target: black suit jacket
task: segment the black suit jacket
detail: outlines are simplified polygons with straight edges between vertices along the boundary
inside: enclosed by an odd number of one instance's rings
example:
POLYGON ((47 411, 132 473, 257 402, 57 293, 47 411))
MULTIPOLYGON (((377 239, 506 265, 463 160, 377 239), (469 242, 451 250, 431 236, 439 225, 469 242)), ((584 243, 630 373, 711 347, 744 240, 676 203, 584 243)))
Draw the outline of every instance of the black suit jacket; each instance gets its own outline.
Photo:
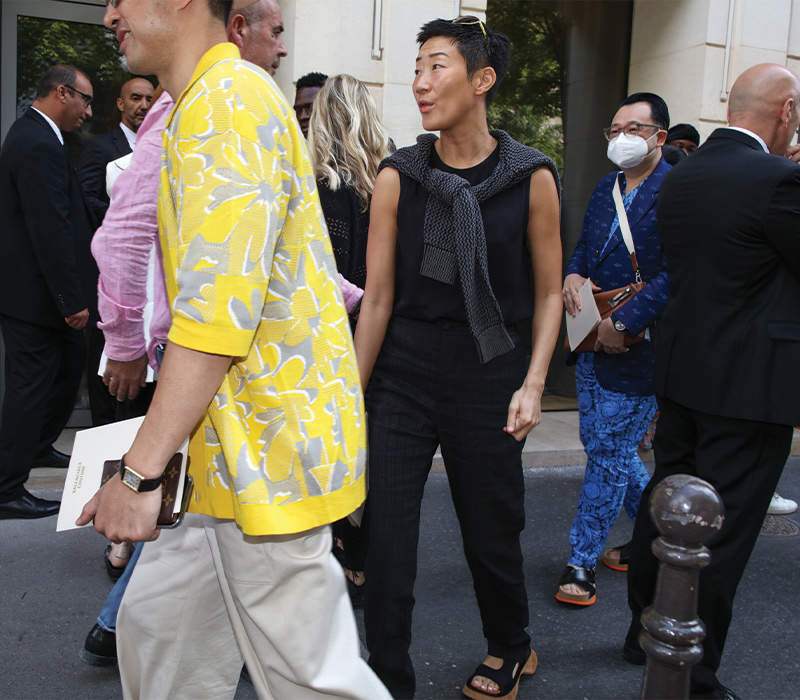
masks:
POLYGON ((789 425, 800 425, 800 216, 800 166, 786 158, 766 153, 753 137, 731 129, 717 129, 699 150, 676 166, 665 178, 658 201, 658 221, 672 290, 657 335, 656 392, 694 410, 720 416, 789 425))
POLYGON ((96 319, 97 269, 90 250, 94 221, 65 148, 44 118, 31 108, 12 125, 0 151, 0 313, 35 324, 65 328, 64 318, 88 308, 96 319))
POLYGON ((78 174, 80 181, 97 221, 97 226, 101 224, 109 205, 109 199, 106 187, 106 166, 110 162, 131 153, 130 145, 121 127, 118 126, 109 133, 89 139, 82 148, 78 162, 78 174))

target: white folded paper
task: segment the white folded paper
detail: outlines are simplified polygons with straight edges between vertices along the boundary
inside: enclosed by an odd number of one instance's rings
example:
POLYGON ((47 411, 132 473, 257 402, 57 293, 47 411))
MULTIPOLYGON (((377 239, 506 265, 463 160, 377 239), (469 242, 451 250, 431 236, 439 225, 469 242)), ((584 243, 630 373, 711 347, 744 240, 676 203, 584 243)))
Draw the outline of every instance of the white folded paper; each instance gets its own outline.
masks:
POLYGON ((587 279, 579 292, 581 310, 577 312, 575 318, 565 311, 567 333, 570 349, 574 350, 601 322, 601 317, 593 296, 591 281, 587 279))
MULTIPOLYGON (((132 445, 145 417, 140 417, 80 431, 76 435, 63 493, 57 524, 57 532, 74 529, 78 527, 75 523, 85 505, 101 487, 104 463, 109 460, 120 460, 132 445)), ((177 492, 182 495, 184 487, 186 458, 184 461, 177 492)), ((188 450, 188 439, 181 448, 180 452, 185 456, 188 450)), ((177 497, 174 512, 180 512, 181 499, 177 497)))

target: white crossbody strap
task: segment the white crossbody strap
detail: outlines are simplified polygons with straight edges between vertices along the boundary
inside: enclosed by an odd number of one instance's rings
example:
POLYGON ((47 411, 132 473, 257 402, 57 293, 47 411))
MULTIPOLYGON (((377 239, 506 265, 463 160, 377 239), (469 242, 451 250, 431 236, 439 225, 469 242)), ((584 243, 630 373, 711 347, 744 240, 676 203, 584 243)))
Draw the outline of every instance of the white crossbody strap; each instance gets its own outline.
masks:
POLYGON ((619 220, 620 229, 625 243, 630 255, 637 282, 642 281, 636 256, 632 235, 622 197, 619 182, 619 177, 617 177, 612 192, 619 220))

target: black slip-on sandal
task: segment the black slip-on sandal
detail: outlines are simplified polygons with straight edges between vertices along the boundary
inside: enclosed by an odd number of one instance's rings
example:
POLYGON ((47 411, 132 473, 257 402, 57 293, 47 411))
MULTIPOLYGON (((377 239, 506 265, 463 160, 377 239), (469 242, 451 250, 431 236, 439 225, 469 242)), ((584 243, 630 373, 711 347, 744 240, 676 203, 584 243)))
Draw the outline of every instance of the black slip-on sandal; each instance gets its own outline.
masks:
POLYGON ((555 598, 561 602, 582 606, 589 606, 595 603, 596 599, 595 574, 596 572, 594 567, 584 568, 575 568, 571 566, 567 566, 559 582, 559 589, 555 598), (568 584, 575 584, 582 588, 584 592, 580 594, 574 594, 563 591, 562 587, 568 584))
POLYGON ((532 675, 537 668, 538 660, 536 653, 532 649, 527 661, 511 659, 504 659, 500 669, 493 669, 481 663, 465 682, 462 692, 465 696, 477 700, 483 700, 487 698, 500 698, 504 700, 513 700, 517 697, 519 684, 522 675, 532 675), (489 679, 498 685, 498 690, 494 692, 482 690, 471 685, 472 681, 477 676, 481 676, 489 679))

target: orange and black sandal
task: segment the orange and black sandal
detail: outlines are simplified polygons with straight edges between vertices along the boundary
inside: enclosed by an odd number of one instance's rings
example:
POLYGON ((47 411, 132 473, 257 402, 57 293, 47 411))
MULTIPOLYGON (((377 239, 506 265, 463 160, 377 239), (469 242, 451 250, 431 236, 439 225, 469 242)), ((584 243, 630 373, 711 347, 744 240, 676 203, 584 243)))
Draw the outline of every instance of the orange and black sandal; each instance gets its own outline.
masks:
POLYGON ((538 665, 538 659, 536 654, 532 649, 527 661, 511 659, 503 659, 503 663, 500 669, 494 669, 481 663, 466 681, 461 691, 464 695, 475 700, 483 700, 487 698, 499 698, 503 700, 513 700, 517 697, 519 684, 522 675, 533 675, 538 665), (476 676, 481 676, 491 680, 499 686, 496 691, 483 690, 473 687, 471 683, 476 676))
POLYGON ((629 552, 631 543, 629 540, 626 544, 606 550, 604 553, 603 563, 608 567, 614 570, 628 572, 629 556, 629 552))
POLYGON ((568 565, 559 581, 559 589, 556 595, 556 599, 565 603, 582 606, 589 606, 595 603, 596 597, 595 576, 596 572, 595 567, 583 568, 576 568, 568 565), (583 593, 579 594, 568 593, 563 590, 563 585, 574 584, 583 589, 583 593))

